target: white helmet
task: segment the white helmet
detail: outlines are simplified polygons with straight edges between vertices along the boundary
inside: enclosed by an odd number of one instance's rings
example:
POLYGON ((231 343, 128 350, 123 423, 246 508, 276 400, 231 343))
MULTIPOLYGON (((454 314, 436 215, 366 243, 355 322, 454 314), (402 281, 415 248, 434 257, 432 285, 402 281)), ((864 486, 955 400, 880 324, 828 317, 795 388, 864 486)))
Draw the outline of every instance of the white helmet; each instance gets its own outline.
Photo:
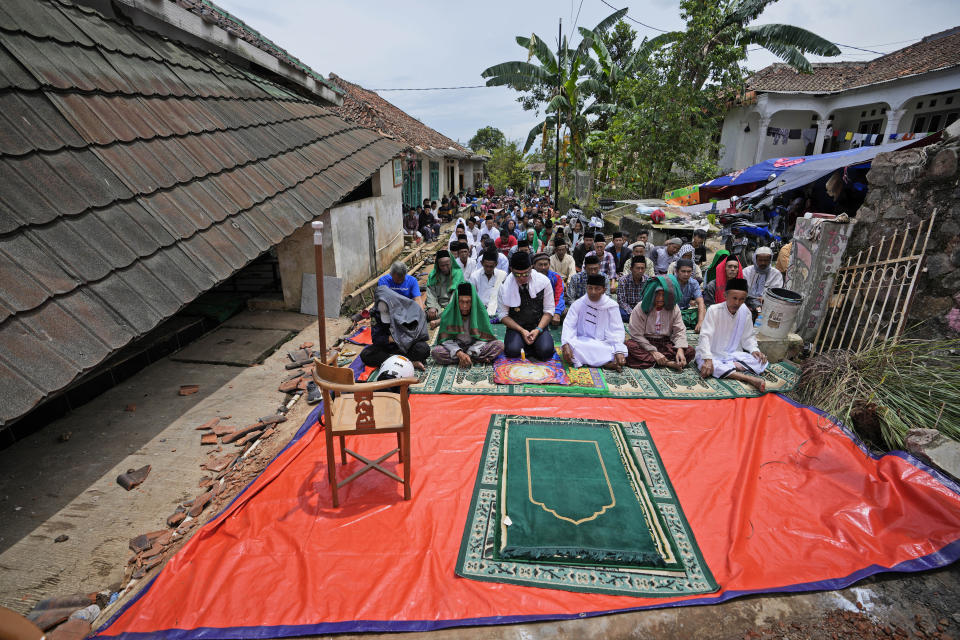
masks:
POLYGON ((377 380, 381 380, 405 378, 415 377, 414 368, 412 362, 407 357, 400 355, 393 355, 383 362, 380 368, 377 380))

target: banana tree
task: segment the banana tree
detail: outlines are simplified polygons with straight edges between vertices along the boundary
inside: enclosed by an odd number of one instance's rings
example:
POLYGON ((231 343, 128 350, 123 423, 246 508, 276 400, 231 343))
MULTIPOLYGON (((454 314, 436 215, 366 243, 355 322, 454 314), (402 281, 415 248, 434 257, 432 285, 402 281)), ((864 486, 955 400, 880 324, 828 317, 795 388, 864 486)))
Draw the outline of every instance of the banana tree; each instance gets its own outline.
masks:
POLYGON ((717 71, 717 67, 707 61, 716 60, 716 53, 724 47, 728 48, 736 62, 742 59, 748 46, 753 45, 763 47, 800 72, 810 73, 813 67, 805 55, 835 56, 841 53, 838 47, 828 40, 808 30, 793 25, 781 24, 750 25, 766 8, 778 0, 734 0, 718 4, 713 0, 684 0, 681 4, 681 13, 687 22, 687 30, 667 32, 650 40, 648 49, 653 50, 668 46, 685 47, 684 54, 673 58, 682 61, 679 69, 682 80, 697 89, 703 88, 717 71))
MULTIPOLYGON (((527 61, 512 61, 495 65, 482 72, 488 86, 508 86, 522 92, 528 92, 534 96, 532 102, 541 103, 546 117, 530 130, 523 149, 525 154, 545 129, 556 128, 557 118, 570 135, 570 150, 574 164, 582 167, 585 163, 583 145, 595 116, 615 110, 614 104, 602 100, 601 96, 609 95, 609 89, 604 87, 602 75, 597 73, 598 63, 591 55, 593 39, 583 38, 576 48, 571 48, 566 38, 561 39, 559 60, 542 38, 534 34, 529 37, 518 36, 515 41, 528 52, 527 61)), ((626 8, 613 13, 595 26, 589 33, 596 34, 605 32, 626 14, 626 8)))

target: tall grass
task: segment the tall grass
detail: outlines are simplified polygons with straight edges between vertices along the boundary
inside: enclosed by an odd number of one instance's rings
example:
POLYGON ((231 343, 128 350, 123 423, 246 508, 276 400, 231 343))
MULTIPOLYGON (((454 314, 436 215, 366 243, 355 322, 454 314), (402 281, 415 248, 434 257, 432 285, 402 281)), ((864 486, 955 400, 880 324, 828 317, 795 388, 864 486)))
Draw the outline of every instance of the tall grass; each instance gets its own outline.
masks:
POLYGON ((956 440, 960 438, 960 339, 930 340, 903 339, 897 342, 887 341, 858 352, 838 350, 821 353, 803 362, 800 379, 794 394, 801 402, 813 405, 835 416, 858 432, 861 437, 879 448, 892 449, 903 448, 907 432, 913 428, 935 429, 956 440))

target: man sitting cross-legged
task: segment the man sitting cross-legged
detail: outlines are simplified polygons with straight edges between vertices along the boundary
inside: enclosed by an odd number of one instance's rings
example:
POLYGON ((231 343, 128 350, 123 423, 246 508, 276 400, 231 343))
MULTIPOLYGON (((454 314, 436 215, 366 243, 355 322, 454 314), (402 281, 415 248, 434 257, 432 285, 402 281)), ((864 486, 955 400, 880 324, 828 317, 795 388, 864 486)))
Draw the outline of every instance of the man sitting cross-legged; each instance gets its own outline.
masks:
POLYGON ((463 281, 463 272, 447 250, 441 250, 436 253, 434 266, 428 277, 426 289, 426 303, 425 307, 427 319, 430 323, 431 330, 438 325, 440 314, 453 297, 458 284, 463 281))
POLYGON ((727 378, 747 383, 762 392, 766 390, 765 381, 759 376, 767 367, 767 357, 759 350, 750 310, 744 304, 747 298, 747 280, 735 278, 726 282, 725 301, 708 307, 701 331, 696 353, 697 364, 703 377, 727 378))
POLYGON ((643 298, 634 308, 631 314, 628 328, 631 338, 625 342, 628 350, 627 365, 634 368, 649 368, 655 366, 664 366, 680 371, 694 356, 694 349, 688 345, 681 310, 677 302, 681 295, 678 284, 673 276, 659 276, 649 280, 644 290, 643 298))
POLYGON ((440 344, 434 347, 431 352, 434 361, 442 365, 458 364, 462 368, 470 368, 474 363, 487 364, 492 362, 505 350, 502 342, 494 338, 486 310, 471 283, 460 283, 457 288, 457 296, 446 307, 440 318, 438 337, 440 344))
POLYGON ((565 361, 575 367, 587 366, 594 367, 603 367, 620 371, 626 361, 627 348, 624 343, 625 334, 617 303, 605 295, 606 283, 604 276, 599 274, 587 276, 586 295, 575 301, 567 312, 562 331, 562 353, 565 361))
POLYGON ((553 338, 548 330, 555 308, 553 288, 547 277, 532 269, 530 254, 523 252, 516 252, 510 260, 511 273, 507 276, 499 290, 498 317, 505 326, 504 353, 508 358, 520 358, 522 349, 529 360, 547 361, 555 354, 553 338))

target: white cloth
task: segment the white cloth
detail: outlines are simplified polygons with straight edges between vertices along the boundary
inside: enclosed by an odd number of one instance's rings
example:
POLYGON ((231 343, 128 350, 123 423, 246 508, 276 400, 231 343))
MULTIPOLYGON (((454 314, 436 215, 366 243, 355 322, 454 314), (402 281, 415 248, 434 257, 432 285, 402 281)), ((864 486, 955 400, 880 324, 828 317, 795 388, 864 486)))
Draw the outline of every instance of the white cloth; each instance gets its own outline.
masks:
POLYGON ((713 363, 713 377, 722 378, 736 369, 735 365, 738 361, 755 374, 760 374, 765 370, 766 364, 759 361, 753 354, 758 348, 751 312, 745 304, 739 307, 736 314, 730 314, 726 301, 711 306, 707 309, 703 322, 696 351, 696 360, 698 368, 703 365, 704 360, 710 359, 713 363))
POLYGON ((489 316, 493 316, 496 314, 498 305, 498 295, 499 289, 507 275, 506 271, 499 269, 495 269, 492 277, 487 278, 482 266, 477 265, 468 279, 476 288, 478 296, 485 306, 489 316))
MULTIPOLYGON (((553 287, 548 277, 532 269, 527 286, 530 297, 536 298, 542 290, 544 293, 542 314, 553 314, 555 310, 555 301, 553 287)), ((519 286, 512 273, 508 274, 500 288, 498 295, 498 306, 497 317, 501 320, 509 314, 509 309, 519 307, 521 302, 519 286)))
POLYGON ((564 320, 561 337, 561 344, 570 346, 573 352, 573 363, 575 367, 587 366, 592 367, 602 366, 612 361, 617 353, 628 353, 625 344, 625 331, 617 303, 605 294, 595 304, 585 294, 571 305, 564 320))
POLYGON ((469 280, 470 277, 475 269, 478 268, 478 264, 472 255, 466 259, 466 264, 463 264, 457 257, 457 262, 461 268, 463 272, 463 276, 464 280, 469 280))

